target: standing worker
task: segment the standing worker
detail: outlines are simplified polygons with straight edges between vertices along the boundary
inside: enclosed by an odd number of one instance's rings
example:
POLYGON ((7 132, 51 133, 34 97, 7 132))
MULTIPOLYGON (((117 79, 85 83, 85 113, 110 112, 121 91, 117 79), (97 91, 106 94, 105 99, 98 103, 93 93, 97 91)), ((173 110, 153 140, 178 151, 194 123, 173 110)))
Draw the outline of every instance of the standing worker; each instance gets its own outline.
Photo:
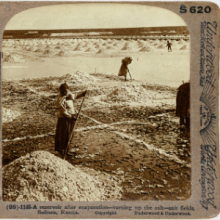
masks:
POLYGON ((167 41, 167 45, 166 46, 168 47, 168 51, 169 53, 169 49, 172 53, 171 44, 169 41, 167 41))
POLYGON ((125 82, 126 80, 127 74, 129 71, 130 77, 131 81, 132 80, 130 72, 128 68, 128 65, 132 62, 133 58, 134 57, 126 57, 122 60, 122 64, 119 71, 118 76, 124 76, 125 78, 125 82))
POLYGON ((183 83, 178 89, 176 100, 176 116, 179 116, 180 118, 180 126, 185 125, 188 130, 190 129, 190 83, 183 83))
POLYGON ((86 92, 86 91, 83 92, 77 95, 70 93, 69 86, 65 83, 59 87, 60 95, 57 97, 58 113, 57 115, 58 119, 56 130, 55 139, 55 151, 57 151, 62 155, 64 155, 72 132, 76 121, 76 115, 73 104, 75 99, 81 98, 81 97, 85 96, 86 92))

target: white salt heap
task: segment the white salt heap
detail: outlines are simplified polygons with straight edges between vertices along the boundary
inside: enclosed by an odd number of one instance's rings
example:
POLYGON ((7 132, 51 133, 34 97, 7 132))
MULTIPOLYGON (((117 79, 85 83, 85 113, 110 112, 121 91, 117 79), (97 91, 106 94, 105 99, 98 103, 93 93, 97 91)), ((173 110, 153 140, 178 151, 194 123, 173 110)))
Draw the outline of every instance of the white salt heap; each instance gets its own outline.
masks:
POLYGON ((145 101, 148 97, 148 93, 146 89, 139 85, 132 84, 128 84, 117 88, 112 92, 110 92, 104 99, 103 97, 103 101, 112 102, 140 102, 145 101))
POLYGON ((14 111, 10 109, 2 108, 2 123, 10 122, 11 121, 20 115, 20 113, 16 111, 14 111))
POLYGON ((96 81, 96 78, 92 76, 85 72, 79 71, 74 72, 76 73, 69 73, 61 77, 68 77, 69 79, 69 76, 71 80, 75 83, 81 83, 92 82, 96 81))
POLYGON ((3 168, 3 197, 4 201, 17 201, 21 202, 30 201, 106 201, 119 200, 121 197, 122 188, 119 186, 120 182, 118 178, 110 176, 109 174, 103 173, 84 167, 75 167, 68 162, 59 158, 48 152, 44 151, 36 151, 26 155, 15 160, 3 168))

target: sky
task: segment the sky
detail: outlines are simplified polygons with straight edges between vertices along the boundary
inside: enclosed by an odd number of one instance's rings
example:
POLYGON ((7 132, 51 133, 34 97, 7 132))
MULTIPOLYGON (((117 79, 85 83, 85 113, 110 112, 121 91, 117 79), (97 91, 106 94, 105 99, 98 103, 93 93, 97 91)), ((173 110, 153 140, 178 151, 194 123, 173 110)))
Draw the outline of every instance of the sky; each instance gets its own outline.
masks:
POLYGON ((22 30, 29 29, 27 30, 42 29, 65 29, 108 28, 120 28, 143 27, 173 26, 187 26, 183 19, 173 12, 163 8, 125 3, 124 4, 118 3, 98 3, 94 4, 90 3, 78 3, 76 4, 67 4, 48 6, 38 7, 20 12, 10 19, 5 28, 5 30, 22 30))

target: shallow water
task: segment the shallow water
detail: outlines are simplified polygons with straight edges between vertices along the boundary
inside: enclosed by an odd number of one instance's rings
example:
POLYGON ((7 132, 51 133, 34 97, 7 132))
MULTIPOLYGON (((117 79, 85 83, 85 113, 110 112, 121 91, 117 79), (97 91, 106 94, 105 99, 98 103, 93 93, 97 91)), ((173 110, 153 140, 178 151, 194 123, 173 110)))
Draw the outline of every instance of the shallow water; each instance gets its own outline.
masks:
MULTIPOLYGON (((131 74, 134 79, 152 83, 177 87, 184 82, 188 81, 190 77, 190 55, 189 51, 176 51, 169 53, 165 50, 160 52, 136 53, 127 53, 109 56, 97 55, 77 55, 70 57, 43 58, 44 62, 36 61, 37 62, 15 63, 3 63, 2 68, 2 76, 9 79, 16 78, 38 77, 53 76, 60 76, 69 73, 73 73, 78 70, 90 73, 101 73, 117 75, 121 64, 121 59, 126 56, 133 56, 134 59, 129 67, 131 74)), ((128 79, 130 78, 128 74, 128 79)))

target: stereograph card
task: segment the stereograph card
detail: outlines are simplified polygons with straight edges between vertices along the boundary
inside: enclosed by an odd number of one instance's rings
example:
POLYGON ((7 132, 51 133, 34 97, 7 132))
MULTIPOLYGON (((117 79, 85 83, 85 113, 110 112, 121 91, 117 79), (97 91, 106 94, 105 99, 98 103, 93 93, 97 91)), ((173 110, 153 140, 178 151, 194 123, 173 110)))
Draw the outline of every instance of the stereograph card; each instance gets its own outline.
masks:
POLYGON ((1 84, 1 149, 0 218, 118 218, 154 219, 193 218, 212 218, 218 216, 220 200, 219 159, 219 7, 213 2, 86 2, 30 1, 28 2, 0 2, 1 84))

